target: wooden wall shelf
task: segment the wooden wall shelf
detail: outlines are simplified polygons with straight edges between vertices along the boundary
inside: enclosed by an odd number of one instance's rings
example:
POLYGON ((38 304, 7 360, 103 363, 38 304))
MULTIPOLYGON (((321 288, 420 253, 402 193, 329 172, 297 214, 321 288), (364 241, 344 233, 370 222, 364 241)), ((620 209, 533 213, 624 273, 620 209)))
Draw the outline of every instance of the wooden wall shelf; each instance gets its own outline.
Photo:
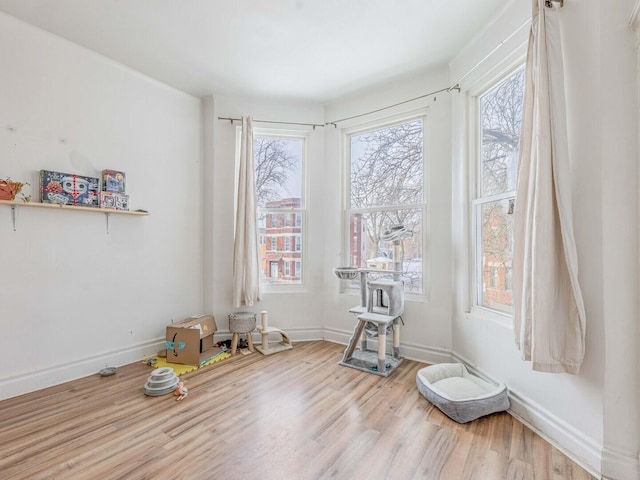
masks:
POLYGON ((119 215, 148 216, 150 213, 146 211, 138 211, 118 210, 95 208, 91 207, 73 206, 35 202, 31 202, 0 200, 0 206, 3 205, 10 207, 12 211, 12 218, 13 230, 16 231, 16 223, 17 209, 22 207, 31 208, 40 208, 58 210, 65 210, 80 211, 104 214, 106 218, 107 235, 109 232, 109 219, 112 214, 119 215))

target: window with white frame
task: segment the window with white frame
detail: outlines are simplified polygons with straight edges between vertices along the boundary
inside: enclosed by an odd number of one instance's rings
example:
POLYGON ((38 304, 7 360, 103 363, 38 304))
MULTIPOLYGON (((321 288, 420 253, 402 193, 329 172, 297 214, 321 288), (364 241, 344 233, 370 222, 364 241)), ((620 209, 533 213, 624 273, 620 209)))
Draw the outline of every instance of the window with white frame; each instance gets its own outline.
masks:
POLYGON ((513 302, 511 286, 512 246, 512 215, 515 201, 517 166, 524 96, 525 70, 521 68, 512 73, 478 97, 478 153, 475 158, 476 193, 472 208, 474 229, 475 287, 474 305, 509 315, 513 313, 513 302))
POLYGON ((298 272, 292 272, 291 264, 300 265, 296 270, 301 270, 304 259, 302 243, 305 233, 304 169, 306 149, 306 134, 302 132, 286 132, 262 129, 254 129, 254 154, 256 187, 257 193, 259 234, 266 236, 267 242, 261 246, 261 281, 266 285, 289 285, 302 284, 302 279, 298 272), (295 238, 296 251, 292 251, 290 241, 295 238))
POLYGON ((398 269, 403 272, 401 277, 405 285, 405 293, 423 294, 423 223, 426 216, 425 191, 425 114, 346 132, 347 162, 348 173, 346 180, 347 201, 346 222, 348 244, 344 256, 354 266, 365 268, 398 269), (386 239, 389 233, 400 228, 407 229, 408 237, 395 243, 386 239))

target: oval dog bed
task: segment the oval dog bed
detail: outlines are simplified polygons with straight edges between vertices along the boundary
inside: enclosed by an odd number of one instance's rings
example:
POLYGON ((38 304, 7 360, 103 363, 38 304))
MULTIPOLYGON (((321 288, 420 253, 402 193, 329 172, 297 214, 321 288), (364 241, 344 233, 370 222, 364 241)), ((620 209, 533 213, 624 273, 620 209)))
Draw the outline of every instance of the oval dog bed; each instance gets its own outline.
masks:
POLYGON ((494 385, 469 373, 466 367, 460 363, 446 363, 432 365, 419 370, 416 377, 417 387, 421 394, 455 422, 466 423, 482 416, 509 409, 509 402, 507 389, 504 384, 494 385))

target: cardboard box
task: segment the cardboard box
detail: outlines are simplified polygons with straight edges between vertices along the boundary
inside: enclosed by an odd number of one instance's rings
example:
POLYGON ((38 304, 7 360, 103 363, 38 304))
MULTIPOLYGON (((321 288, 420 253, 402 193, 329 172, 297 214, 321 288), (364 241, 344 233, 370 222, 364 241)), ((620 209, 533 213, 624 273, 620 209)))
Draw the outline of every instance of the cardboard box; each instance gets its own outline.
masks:
POLYGON ((220 352, 219 348, 214 346, 213 337, 217 329, 213 315, 201 315, 188 318, 170 325, 166 326, 166 362, 171 363, 193 365, 198 366, 220 352))
POLYGON ((103 191, 108 192, 119 193, 124 194, 126 190, 125 181, 126 183, 126 176, 124 172, 109 169, 105 169, 102 173, 103 187, 103 191))
POLYGON ((129 210, 128 203, 129 196, 126 194, 122 194, 110 192, 100 192, 100 208, 106 209, 119 210, 129 210))
POLYGON ((42 203, 51 203, 76 206, 95 207, 99 207, 99 179, 94 177, 90 177, 73 174, 45 170, 41 170, 40 175, 40 194, 42 203))

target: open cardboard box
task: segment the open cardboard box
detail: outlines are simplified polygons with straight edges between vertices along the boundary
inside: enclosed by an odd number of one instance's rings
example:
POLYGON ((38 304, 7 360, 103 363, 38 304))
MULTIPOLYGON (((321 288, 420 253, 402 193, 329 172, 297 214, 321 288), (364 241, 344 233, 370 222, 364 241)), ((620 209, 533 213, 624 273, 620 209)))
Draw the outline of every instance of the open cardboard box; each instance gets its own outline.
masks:
POLYGON ((193 365, 198 366, 214 356, 220 352, 219 348, 214 346, 213 336, 217 329, 213 315, 199 315, 182 320, 166 327, 166 362, 171 363, 193 365))

